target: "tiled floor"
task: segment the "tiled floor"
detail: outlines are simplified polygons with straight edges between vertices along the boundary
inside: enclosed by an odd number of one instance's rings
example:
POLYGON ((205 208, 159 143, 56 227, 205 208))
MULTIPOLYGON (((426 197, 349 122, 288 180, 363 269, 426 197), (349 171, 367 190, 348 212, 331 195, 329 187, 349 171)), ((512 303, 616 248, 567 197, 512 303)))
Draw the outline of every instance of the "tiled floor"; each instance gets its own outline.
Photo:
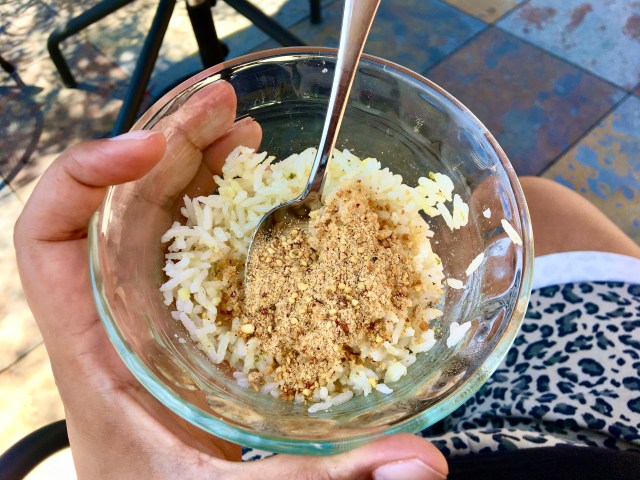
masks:
POLYGON ((496 27, 492 26, 427 72, 427 76, 448 90, 469 107, 497 138, 519 174, 537 175, 575 142, 598 120, 603 116, 624 96, 624 92, 606 82, 527 43, 496 27))
MULTIPOLYGON (((538 0, 384 0, 365 51, 410 67, 442 85, 468 105, 496 136, 520 174, 544 175, 571 187, 595 203, 636 240, 640 242, 640 3, 623 0, 596 2, 538 0)), ((46 52, 46 37, 53 29, 99 0, 6 0, 0 3, 0 55, 16 64, 19 81, 0 71, 0 292, 0 452, 27 433, 62 416, 44 347, 19 285, 11 237, 13 225, 39 176, 61 150, 78 141, 106 135, 110 130, 156 4, 155 0, 139 0, 65 42, 63 50, 81 87, 74 90, 63 88, 46 52)), ((148 101, 175 81, 200 69, 195 43, 183 2, 178 2, 148 90, 148 101)), ((336 46, 343 2, 325 0, 322 25, 310 25, 306 0, 255 0, 256 4, 285 24, 308 44, 336 46)), ((277 45, 221 1, 213 10, 218 31, 230 48, 231 57, 277 45)), ((51 470, 36 475, 51 478, 51 470)))

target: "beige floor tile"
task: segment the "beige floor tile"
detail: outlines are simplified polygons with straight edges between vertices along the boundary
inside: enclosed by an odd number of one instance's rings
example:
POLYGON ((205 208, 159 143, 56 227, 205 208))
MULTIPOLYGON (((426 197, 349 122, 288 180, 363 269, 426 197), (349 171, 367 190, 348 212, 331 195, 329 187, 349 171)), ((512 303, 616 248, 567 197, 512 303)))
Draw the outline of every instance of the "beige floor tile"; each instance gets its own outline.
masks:
POLYGON ((26 155, 25 165, 11 182, 23 201, 28 197, 23 188, 33 183, 60 153, 71 145, 94 138, 107 135, 110 131, 120 108, 121 102, 118 97, 124 87, 125 75, 123 71, 112 63, 92 46, 87 44, 78 46, 69 57, 69 62, 74 72, 82 82, 79 89, 70 89, 62 86, 57 73, 49 59, 42 59, 21 70, 20 75, 24 83, 29 86, 31 94, 25 102, 36 107, 33 113, 25 108, 20 122, 25 132, 29 132, 27 137, 15 135, 8 138, 3 144, 4 151, 9 155, 26 155), (29 151, 24 153, 25 143, 29 145, 29 151))
POLYGON ((0 191, 4 194, 0 200, 0 259, 4 255, 13 254, 13 226, 22 211, 23 203, 17 196, 11 188, 4 188, 0 191))
MULTIPOLYGON (((136 61, 154 15, 157 1, 151 0, 138 0, 86 29, 87 39, 130 74, 134 70, 136 61)), ((197 52, 197 45, 186 9, 185 2, 178 2, 169 23, 156 65, 156 71, 166 70, 169 65, 182 61, 197 52)), ((252 26, 250 21, 223 2, 218 2, 212 10, 218 38, 224 38, 252 26)), ((274 15, 283 8, 298 8, 287 4, 289 0, 255 0, 253 1, 266 15, 274 15)), ((306 3, 303 7, 308 10, 306 3)))
POLYGON ((2 434, 0 438, 0 452, 4 451, 20 439, 33 431, 54 421, 64 418, 63 406, 58 394, 50 367, 50 363, 44 345, 40 345, 20 361, 9 369, 0 374, 0 430, 2 434))
POLYGON ((25 480, 50 480, 54 479, 67 480, 73 480, 77 479, 72 457, 71 450, 67 448, 53 455, 39 465, 25 477, 25 480))
POLYGON ((444 0, 449 4, 488 23, 494 22, 516 6, 522 2, 522 0, 444 0))
POLYGON ((9 193, 0 198, 0 246, 0 290, 2 294, 0 298, 0 372, 4 370, 17 360, 42 342, 42 338, 24 297, 18 273, 13 242, 13 226, 22 209, 23 205, 16 194, 7 189, 9 193))
POLYGON ((0 371, 4 370, 42 342, 42 337, 37 325, 25 301, 21 299, 19 308, 14 307, 10 312, 3 309, 0 315, 0 348, 2 351, 0 354, 0 371))
POLYGON ((0 43, 3 57, 17 66, 27 65, 34 61, 47 55, 47 38, 54 28, 56 21, 55 12, 38 0, 2 0, 0 4, 0 43))
POLYGON ((102 1, 100 0, 39 0, 45 4, 56 13, 59 22, 66 21, 79 15, 102 1))

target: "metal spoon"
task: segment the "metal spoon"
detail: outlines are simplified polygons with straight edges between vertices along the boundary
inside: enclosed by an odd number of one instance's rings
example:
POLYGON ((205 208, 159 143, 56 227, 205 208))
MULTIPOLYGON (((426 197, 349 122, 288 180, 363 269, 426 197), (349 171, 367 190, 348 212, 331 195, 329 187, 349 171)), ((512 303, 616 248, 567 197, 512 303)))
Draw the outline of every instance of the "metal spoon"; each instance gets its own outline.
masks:
POLYGON ((245 279, 253 249, 260 239, 268 238, 280 226, 307 220, 309 212, 320 207, 321 194, 326 178, 326 169, 335 144, 359 61, 380 0, 345 0, 340 40, 333 82, 324 126, 320 142, 307 185, 300 196, 269 211, 260 221, 249 246, 245 266, 245 279))

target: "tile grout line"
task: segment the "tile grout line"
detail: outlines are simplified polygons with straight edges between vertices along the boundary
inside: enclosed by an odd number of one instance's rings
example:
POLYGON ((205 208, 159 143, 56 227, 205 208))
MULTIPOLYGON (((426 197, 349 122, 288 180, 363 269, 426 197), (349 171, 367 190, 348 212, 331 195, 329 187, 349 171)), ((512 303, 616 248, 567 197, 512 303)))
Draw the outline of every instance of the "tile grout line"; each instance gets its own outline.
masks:
POLYGON ((481 21, 488 25, 495 25, 496 23, 512 13, 514 11, 522 7, 526 4, 530 2, 530 0, 526 0, 508 9, 501 15, 492 21, 488 22, 484 21, 483 19, 463 10, 455 5, 451 4, 446 0, 440 0, 440 2, 444 4, 453 8, 461 13, 481 21))
POLYGON ((601 115, 572 142, 547 164, 536 176, 542 176, 566 154, 598 126, 602 121, 631 96, 634 96, 634 91, 638 86, 628 90, 624 87, 620 87, 612 82, 593 73, 580 66, 526 40, 519 37, 497 25, 497 23, 511 14, 516 10, 521 8, 530 2, 528 0, 514 7, 506 12, 492 23, 487 23, 485 28, 484 28, 472 36, 447 55, 421 73, 425 78, 430 71, 458 52, 492 27, 499 29, 501 32, 538 50, 563 63, 571 66, 605 83, 614 88, 614 90, 622 92, 623 96, 601 115))
POLYGON ((612 87, 625 93, 633 92, 633 89, 618 85, 612 81, 586 69, 586 68, 566 58, 564 58, 559 54, 546 49, 546 48, 533 43, 529 40, 522 38, 498 25, 495 25, 500 31, 520 41, 545 53, 555 59, 569 65, 602 81, 612 87))
POLYGON ((459 47, 427 69, 423 71, 423 75, 438 66, 451 56, 457 53, 463 48, 482 34, 488 31, 492 28, 495 28, 504 34, 533 48, 564 64, 571 66, 582 73, 590 76, 625 94, 633 93, 633 90, 629 90, 625 87, 618 86, 615 83, 589 71, 583 67, 565 59, 556 54, 519 37, 497 25, 487 24, 488 27, 479 32, 459 46, 459 47))
POLYGON ((516 10, 529 3, 530 0, 525 0, 525 1, 509 9, 501 16, 496 19, 492 22, 485 22, 481 19, 445 2, 445 4, 453 8, 463 14, 485 23, 485 27, 484 27, 461 43, 449 53, 430 66, 419 73, 426 77, 427 73, 445 61, 450 57, 454 55, 475 40, 481 35, 492 27, 497 28, 497 22, 509 15, 516 10))
POLYGON ((521 42, 546 54, 555 59, 595 78, 624 93, 632 93, 637 86, 633 88, 629 88, 617 85, 612 81, 600 76, 573 62, 564 58, 559 55, 518 36, 506 30, 497 24, 497 23, 516 10, 525 6, 530 1, 527 1, 511 9, 493 23, 486 23, 486 27, 477 32, 459 45, 448 54, 420 73, 425 76, 430 71, 445 61, 451 56, 457 53, 472 42, 476 40, 479 36, 490 30, 492 27, 497 29, 501 32, 521 42))
POLYGON ((1 369, 0 370, 0 375, 9 370, 16 365, 25 358, 33 351, 40 346, 44 344, 44 340, 42 340, 30 348, 25 352, 21 353, 16 359, 6 366, 1 369))
POLYGON ((510 15, 517 10, 520 9, 529 3, 530 3, 531 0, 526 0, 521 3, 509 9, 502 15, 493 21, 491 24, 495 26, 497 23, 505 18, 510 15))
POLYGON ((543 176, 547 171, 561 160, 563 156, 567 154, 570 150, 576 146, 590 134, 594 130, 600 125, 604 119, 611 114, 622 104, 635 94, 631 92, 625 92, 625 95, 618 101, 613 104, 607 111, 597 118, 597 120, 588 128, 573 142, 564 149, 539 172, 536 176, 543 176))

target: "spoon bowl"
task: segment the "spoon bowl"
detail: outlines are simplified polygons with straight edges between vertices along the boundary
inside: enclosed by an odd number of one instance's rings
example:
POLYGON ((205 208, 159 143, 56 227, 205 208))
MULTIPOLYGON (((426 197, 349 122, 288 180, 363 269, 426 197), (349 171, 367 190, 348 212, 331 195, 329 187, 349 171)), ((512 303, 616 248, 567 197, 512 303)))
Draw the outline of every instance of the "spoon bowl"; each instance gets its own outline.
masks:
POLYGON ((321 207, 321 193, 324 185, 326 171, 340 128, 353 82, 367 37, 380 2, 380 0, 345 0, 342 27, 334 78, 323 130, 320 142, 306 188, 298 197, 274 208, 262 218, 255 231, 248 249, 245 265, 245 279, 249 279, 248 271, 250 266, 255 245, 268 238, 278 229, 303 225, 310 212, 321 207))

